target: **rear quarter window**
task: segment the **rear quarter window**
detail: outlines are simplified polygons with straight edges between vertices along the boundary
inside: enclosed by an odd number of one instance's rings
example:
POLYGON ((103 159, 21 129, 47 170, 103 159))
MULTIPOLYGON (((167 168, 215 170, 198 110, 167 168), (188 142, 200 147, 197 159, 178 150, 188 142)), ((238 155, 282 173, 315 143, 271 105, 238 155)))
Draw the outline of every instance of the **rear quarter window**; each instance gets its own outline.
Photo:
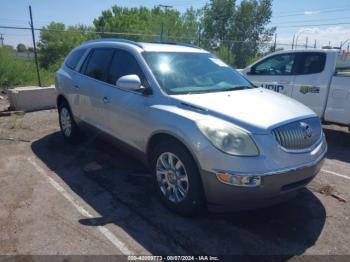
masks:
POLYGON ((339 54, 337 58, 336 67, 336 72, 338 76, 345 76, 350 77, 350 52, 345 52, 340 54, 339 54))
POLYGON ((68 58, 66 60, 65 65, 69 68, 73 70, 75 70, 76 67, 86 50, 87 49, 79 49, 74 51, 68 56, 68 58))

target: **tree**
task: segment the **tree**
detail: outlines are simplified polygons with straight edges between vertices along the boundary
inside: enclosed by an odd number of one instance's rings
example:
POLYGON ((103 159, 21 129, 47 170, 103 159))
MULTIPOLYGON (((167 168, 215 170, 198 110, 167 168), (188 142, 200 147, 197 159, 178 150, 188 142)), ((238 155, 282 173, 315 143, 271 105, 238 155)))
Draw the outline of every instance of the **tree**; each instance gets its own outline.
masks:
POLYGON ((232 28, 234 22, 235 10, 235 0, 211 0, 210 3, 206 4, 203 9, 204 9, 203 16, 203 21, 202 19, 204 30, 204 37, 209 38, 214 42, 221 42, 221 43, 227 39, 232 28))
POLYGON ((218 56, 225 60, 228 64, 233 64, 238 67, 244 67, 248 62, 250 58, 256 57, 259 52, 260 47, 265 43, 271 40, 275 28, 266 28, 269 22, 272 14, 272 0, 242 0, 237 7, 235 0, 212 0, 203 7, 202 27, 204 28, 203 35, 206 39, 210 39, 206 43, 205 47, 214 50, 218 56))
POLYGON ((167 8, 163 9, 159 7, 154 7, 150 9, 146 7, 130 8, 115 5, 109 10, 102 11, 102 14, 97 18, 94 21, 95 30, 100 31, 103 37, 110 37, 110 35, 104 35, 103 32, 115 32, 121 35, 121 37, 132 39, 138 41, 159 41, 163 23, 163 39, 170 41, 178 40, 182 37, 195 34, 196 29, 194 23, 195 17, 195 10, 193 9, 186 13, 182 16, 180 12, 176 10, 167 8))
POLYGON ((67 27, 62 23, 58 23, 52 22, 46 27, 44 27, 40 34, 40 40, 38 46, 38 56, 39 62, 41 67, 48 69, 57 70, 69 52, 74 48, 79 45, 86 40, 91 39, 98 37, 98 35, 92 33, 93 29, 82 25, 72 26, 67 27))
POLYGON ((19 52, 23 52, 27 51, 27 50, 26 46, 22 43, 19 43, 16 48, 17 51, 19 52))
POLYGON ((237 9, 231 34, 233 38, 238 40, 239 42, 233 44, 232 50, 235 55, 236 66, 239 68, 245 67, 250 58, 256 56, 263 45, 270 41, 272 36, 275 31, 275 27, 271 28, 265 28, 270 21, 272 14, 272 0, 243 0, 237 9))

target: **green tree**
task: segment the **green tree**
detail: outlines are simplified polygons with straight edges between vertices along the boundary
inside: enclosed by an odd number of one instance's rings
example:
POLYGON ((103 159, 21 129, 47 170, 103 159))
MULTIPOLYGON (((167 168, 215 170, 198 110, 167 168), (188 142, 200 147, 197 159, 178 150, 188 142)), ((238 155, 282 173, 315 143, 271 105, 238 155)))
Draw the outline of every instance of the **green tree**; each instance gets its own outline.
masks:
POLYGON ((95 30, 100 31, 103 37, 109 37, 114 36, 102 33, 108 31, 117 33, 116 36, 132 39, 138 41, 159 41, 163 24, 163 38, 167 41, 173 41, 185 36, 193 35, 196 31, 194 23, 195 10, 193 9, 183 15, 178 11, 173 9, 163 9, 159 7, 154 7, 151 9, 144 7, 132 8, 122 7, 115 5, 110 9, 103 11, 99 17, 94 20, 95 30))
POLYGON ((272 0, 242 0, 237 7, 235 0, 212 0, 203 7, 203 16, 201 20, 203 28, 203 35, 206 40, 205 47, 215 51, 217 55, 230 64, 233 64, 238 67, 244 67, 252 57, 256 57, 264 43, 269 42, 276 28, 266 28, 269 22, 272 14, 272 0))
POLYGON ((213 43, 222 42, 228 39, 228 38, 234 22, 235 11, 235 7, 236 1, 234 0, 211 0, 210 3, 206 4, 203 9, 204 9, 203 14, 203 26, 204 30, 203 34, 205 38, 210 38, 213 43))
POLYGON ((69 52, 84 41, 98 37, 98 35, 91 33, 93 29, 82 25, 72 26, 67 27, 62 23, 56 23, 52 22, 46 27, 44 27, 40 34, 40 40, 38 46, 38 57, 40 66, 46 69, 57 70, 69 52))
POLYGON ((247 65, 248 61, 259 53, 264 46, 264 44, 270 41, 272 36, 275 32, 275 28, 266 28, 272 15, 272 0, 243 0, 237 9, 231 34, 233 38, 237 39, 239 42, 233 44, 232 50, 235 55, 236 66, 241 68, 247 65))
POLYGON ((17 51, 19 52, 23 52, 27 51, 27 50, 26 46, 22 43, 19 43, 16 48, 17 51))

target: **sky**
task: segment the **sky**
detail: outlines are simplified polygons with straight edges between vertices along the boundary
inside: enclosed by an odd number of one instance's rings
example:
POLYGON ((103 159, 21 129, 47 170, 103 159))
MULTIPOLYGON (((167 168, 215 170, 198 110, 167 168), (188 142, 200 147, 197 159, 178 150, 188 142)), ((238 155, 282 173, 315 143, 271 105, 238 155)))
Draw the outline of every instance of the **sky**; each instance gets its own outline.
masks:
MULTIPOLYGON (((309 45, 314 45, 315 41, 317 46, 328 45, 330 40, 331 46, 339 46, 341 42, 350 39, 350 0, 273 0, 273 15, 271 21, 270 26, 277 26, 277 42, 286 45, 291 45, 294 34, 298 40, 298 44, 305 44, 307 39, 309 45)), ((0 26, 9 26, 28 27, 29 19, 28 5, 32 6, 34 22, 34 27, 41 27, 46 25, 52 21, 58 22, 62 22, 68 25, 84 24, 85 25, 92 25, 93 19, 98 17, 102 11, 108 9, 115 4, 128 7, 144 6, 151 7, 161 4, 171 5, 176 9, 183 12, 191 6, 198 8, 202 7, 208 0, 179 0, 175 1, 165 0, 150 0, 146 1, 126 0, 18 0, 0 0, 0 26)), ((15 46, 20 42, 32 47, 30 32, 25 30, 4 29, 0 28, 0 35, 2 32, 4 39, 4 44, 9 44, 15 46)))

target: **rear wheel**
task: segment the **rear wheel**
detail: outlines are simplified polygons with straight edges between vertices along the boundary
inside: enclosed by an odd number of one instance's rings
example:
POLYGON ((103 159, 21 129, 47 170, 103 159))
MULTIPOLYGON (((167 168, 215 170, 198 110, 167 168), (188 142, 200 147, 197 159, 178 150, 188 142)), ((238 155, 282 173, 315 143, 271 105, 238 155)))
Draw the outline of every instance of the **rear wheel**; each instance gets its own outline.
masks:
POLYGON ((158 194, 165 205, 172 210, 185 215, 191 215, 203 210, 205 204, 203 191, 200 177, 197 166, 192 156, 184 146, 174 141, 166 141, 157 145, 153 151, 151 167, 153 172, 154 181, 157 188, 158 194))
POLYGON ((72 143, 75 143, 79 141, 79 129, 73 118, 70 108, 67 102, 65 101, 64 101, 59 104, 58 109, 59 117, 59 121, 61 132, 64 138, 68 141, 72 143))

